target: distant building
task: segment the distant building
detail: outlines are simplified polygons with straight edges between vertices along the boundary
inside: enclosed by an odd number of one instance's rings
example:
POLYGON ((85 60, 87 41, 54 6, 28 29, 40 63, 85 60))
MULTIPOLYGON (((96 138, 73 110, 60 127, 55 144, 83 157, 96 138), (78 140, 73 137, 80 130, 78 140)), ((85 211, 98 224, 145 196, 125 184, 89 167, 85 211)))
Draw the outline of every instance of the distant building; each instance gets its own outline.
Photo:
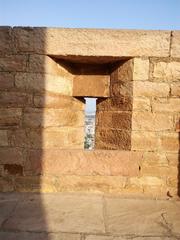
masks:
POLYGON ((87 149, 92 149, 94 148, 95 132, 95 113, 87 113, 85 117, 85 139, 84 148, 87 149))

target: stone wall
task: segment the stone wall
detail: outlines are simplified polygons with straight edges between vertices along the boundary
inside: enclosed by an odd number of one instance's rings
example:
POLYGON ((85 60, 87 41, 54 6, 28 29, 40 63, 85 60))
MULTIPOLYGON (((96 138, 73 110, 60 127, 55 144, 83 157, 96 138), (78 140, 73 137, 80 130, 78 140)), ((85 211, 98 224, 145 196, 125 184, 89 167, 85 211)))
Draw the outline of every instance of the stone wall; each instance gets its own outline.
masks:
POLYGON ((130 193, 159 196, 176 196, 180 190, 179 130, 180 108, 180 31, 138 31, 75 29, 41 28, 20 28, 0 27, 0 34, 0 177, 0 191, 83 191, 123 193, 130 193), (83 151, 84 133, 84 96, 98 97, 96 123, 96 151, 83 151))

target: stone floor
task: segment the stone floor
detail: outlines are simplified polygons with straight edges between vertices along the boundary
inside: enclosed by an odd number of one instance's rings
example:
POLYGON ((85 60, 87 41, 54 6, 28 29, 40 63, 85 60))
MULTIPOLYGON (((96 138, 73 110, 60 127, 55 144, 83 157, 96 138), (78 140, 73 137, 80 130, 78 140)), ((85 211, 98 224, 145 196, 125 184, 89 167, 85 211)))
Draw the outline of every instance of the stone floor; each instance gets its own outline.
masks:
POLYGON ((47 194, 20 194, 16 193, 10 194, 0 193, 0 240, 88 240, 114 240, 133 239, 140 240, 145 239, 149 240, 170 239, 180 239, 180 201, 170 200, 154 200, 150 199, 117 197, 91 194, 67 194, 63 193, 47 194))

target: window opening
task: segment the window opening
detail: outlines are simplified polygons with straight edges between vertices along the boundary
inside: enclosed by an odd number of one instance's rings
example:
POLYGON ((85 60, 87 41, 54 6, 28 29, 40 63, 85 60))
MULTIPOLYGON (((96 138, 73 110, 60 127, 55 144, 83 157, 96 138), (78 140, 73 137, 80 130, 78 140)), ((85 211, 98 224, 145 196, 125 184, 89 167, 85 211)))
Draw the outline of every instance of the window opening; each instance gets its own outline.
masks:
POLYGON ((86 106, 85 107, 85 134, 84 145, 84 149, 88 149, 90 150, 94 149, 95 143, 95 127, 96 109, 96 102, 97 98, 85 98, 85 102, 86 106))

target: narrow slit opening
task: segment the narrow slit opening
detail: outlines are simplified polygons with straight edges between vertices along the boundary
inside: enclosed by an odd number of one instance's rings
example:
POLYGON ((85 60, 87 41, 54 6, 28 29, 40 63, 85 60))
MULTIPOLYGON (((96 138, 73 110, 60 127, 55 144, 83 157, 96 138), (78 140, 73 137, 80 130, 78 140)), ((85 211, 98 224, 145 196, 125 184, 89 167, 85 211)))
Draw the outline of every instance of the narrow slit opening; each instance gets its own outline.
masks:
POLYGON ((95 145, 95 129, 96 111, 96 102, 97 98, 84 98, 85 100, 85 132, 84 145, 84 149, 89 150, 90 150, 94 149, 95 145))

